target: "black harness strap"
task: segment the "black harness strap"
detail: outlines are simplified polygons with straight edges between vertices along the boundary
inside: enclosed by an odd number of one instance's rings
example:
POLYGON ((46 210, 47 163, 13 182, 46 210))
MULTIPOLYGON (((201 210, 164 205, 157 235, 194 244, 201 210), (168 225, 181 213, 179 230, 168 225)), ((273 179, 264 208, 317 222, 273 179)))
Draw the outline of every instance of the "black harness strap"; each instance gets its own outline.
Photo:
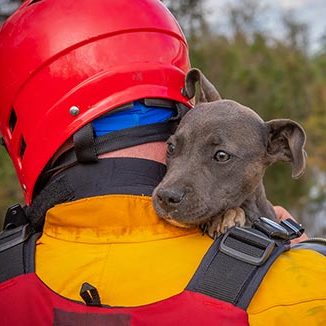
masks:
POLYGON ((11 278, 34 271, 35 267, 34 259, 35 247, 35 243, 40 234, 34 233, 32 228, 27 223, 26 225, 20 226, 14 229, 6 230, 0 233, 0 282, 3 282, 11 278))
MULTIPOLYGON (((276 258, 290 247, 288 241, 277 239, 271 239, 259 231, 255 230, 235 227, 229 230, 224 236, 217 239, 206 254, 192 279, 186 289, 192 291, 202 293, 220 300, 226 301, 246 309, 265 275, 276 258)), ((6 230, 0 233, 0 283, 17 276, 35 271, 35 243, 41 233, 34 233, 33 229, 28 224, 12 229, 6 230)), ((88 284, 83 284, 81 292, 87 304, 101 306, 99 294, 95 288, 88 284)), ((317 249, 310 244, 326 248, 324 238, 315 243, 302 243, 294 247, 313 250, 317 249)), ((325 249, 317 252, 325 253, 325 249)))
POLYGON ((223 237, 219 237, 213 244, 205 256, 200 266, 187 287, 188 290, 201 293, 215 298, 221 300, 229 302, 242 308, 246 309, 265 275, 272 264, 279 255, 290 247, 288 242, 272 240, 262 233, 254 229, 248 229, 236 227, 229 230, 223 237))

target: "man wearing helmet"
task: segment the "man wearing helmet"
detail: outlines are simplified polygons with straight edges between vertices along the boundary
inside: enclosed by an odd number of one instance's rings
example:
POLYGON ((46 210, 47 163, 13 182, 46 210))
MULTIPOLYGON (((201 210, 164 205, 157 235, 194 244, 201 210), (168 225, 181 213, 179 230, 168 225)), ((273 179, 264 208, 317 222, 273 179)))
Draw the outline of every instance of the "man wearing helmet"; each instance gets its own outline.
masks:
MULTIPOLYGON (((165 141, 174 130, 179 120, 192 105, 182 92, 185 76, 190 67, 187 43, 177 23, 161 2, 152 0, 78 1, 28 0, 5 23, 0 34, 0 128, 4 143, 16 169, 26 200, 25 218, 8 224, 0 239, 0 325, 54 325, 84 323, 88 325, 147 325, 158 324, 213 325, 222 321, 227 325, 245 325, 249 321, 241 300, 229 300, 213 292, 197 281, 209 255, 200 263, 213 241, 195 229, 180 229, 167 224, 156 216, 151 205, 151 193, 164 175, 165 141)), ((250 323, 258 325, 268 321, 286 324, 315 322, 325 320, 325 283, 316 285, 325 262, 322 254, 311 250, 296 249, 283 253, 273 265, 252 300, 247 300, 250 323)), ((251 273, 259 272, 255 265, 251 273)))

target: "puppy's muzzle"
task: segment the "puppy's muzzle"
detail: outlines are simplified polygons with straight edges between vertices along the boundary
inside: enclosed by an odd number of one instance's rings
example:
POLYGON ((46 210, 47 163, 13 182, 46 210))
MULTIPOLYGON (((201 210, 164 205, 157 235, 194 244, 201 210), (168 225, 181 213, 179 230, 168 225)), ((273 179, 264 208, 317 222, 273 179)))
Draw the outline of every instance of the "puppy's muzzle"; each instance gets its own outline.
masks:
POLYGON ((174 209, 181 203, 185 196, 185 191, 181 189, 175 188, 160 188, 157 192, 156 194, 159 205, 166 211, 169 212, 169 211, 174 209))

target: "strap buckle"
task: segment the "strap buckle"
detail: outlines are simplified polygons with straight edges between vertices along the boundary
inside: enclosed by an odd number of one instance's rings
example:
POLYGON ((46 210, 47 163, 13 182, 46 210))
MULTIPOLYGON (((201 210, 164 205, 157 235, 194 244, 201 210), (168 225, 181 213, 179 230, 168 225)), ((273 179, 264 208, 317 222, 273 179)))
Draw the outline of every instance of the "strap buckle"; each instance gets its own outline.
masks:
POLYGON ((275 241, 274 241, 263 236, 255 233, 246 229, 238 227, 234 227, 227 232, 222 239, 220 245, 220 251, 227 255, 250 264, 258 266, 262 265, 270 256, 275 246, 275 241))
POLYGON ((282 220, 280 224, 287 230, 288 234, 288 239, 291 240, 300 237, 304 232, 305 231, 301 224, 296 223, 293 219, 287 218, 289 219, 282 220))
POLYGON ((2 252, 19 244, 23 242, 27 239, 29 238, 32 233, 32 229, 29 224, 27 224, 15 228, 3 231, 0 234, 0 252, 2 252))
POLYGON ((253 223, 254 228, 262 232, 271 238, 284 240, 288 241, 296 238, 301 236, 304 232, 304 228, 293 220, 289 218, 285 220, 282 220, 279 224, 265 217, 261 217, 253 223))
POLYGON ((15 228, 19 226, 24 225, 28 223, 28 219, 25 211, 23 207, 19 204, 16 204, 9 207, 6 213, 4 221, 4 229, 7 230, 15 228))
POLYGON ((80 295, 85 302, 87 306, 95 306, 102 307, 100 297, 98 291, 95 287, 90 284, 86 282, 85 281, 82 285, 80 292, 80 295))
POLYGON ((253 222, 253 227, 267 235, 270 238, 274 238, 278 239, 287 240, 289 239, 289 235, 286 229, 281 225, 276 222, 275 222, 268 218, 264 217, 259 218, 253 222))

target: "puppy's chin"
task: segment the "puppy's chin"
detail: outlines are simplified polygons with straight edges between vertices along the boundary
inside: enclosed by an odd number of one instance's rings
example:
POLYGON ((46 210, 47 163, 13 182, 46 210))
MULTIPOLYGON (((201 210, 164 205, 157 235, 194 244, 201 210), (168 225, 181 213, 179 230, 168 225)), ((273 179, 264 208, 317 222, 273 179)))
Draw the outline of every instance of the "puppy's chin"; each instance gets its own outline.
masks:
POLYGON ((164 217, 163 219, 170 224, 177 227, 184 228, 190 228, 194 226, 190 225, 184 224, 173 219, 169 217, 164 217))
POLYGON ((174 216, 173 213, 167 213, 163 215, 158 215, 164 220, 172 225, 183 228, 192 228, 197 227, 204 223, 208 222, 208 219, 205 217, 201 216, 197 216, 192 220, 183 220, 182 216, 174 216))
POLYGON ((191 228, 200 226, 200 225, 209 221, 211 216, 210 211, 206 205, 202 205, 198 207, 192 207, 192 209, 188 208, 186 209, 183 207, 174 210, 168 211, 163 208, 154 200, 153 202, 153 206, 158 216, 163 219, 167 222, 175 226, 185 228, 191 228))

